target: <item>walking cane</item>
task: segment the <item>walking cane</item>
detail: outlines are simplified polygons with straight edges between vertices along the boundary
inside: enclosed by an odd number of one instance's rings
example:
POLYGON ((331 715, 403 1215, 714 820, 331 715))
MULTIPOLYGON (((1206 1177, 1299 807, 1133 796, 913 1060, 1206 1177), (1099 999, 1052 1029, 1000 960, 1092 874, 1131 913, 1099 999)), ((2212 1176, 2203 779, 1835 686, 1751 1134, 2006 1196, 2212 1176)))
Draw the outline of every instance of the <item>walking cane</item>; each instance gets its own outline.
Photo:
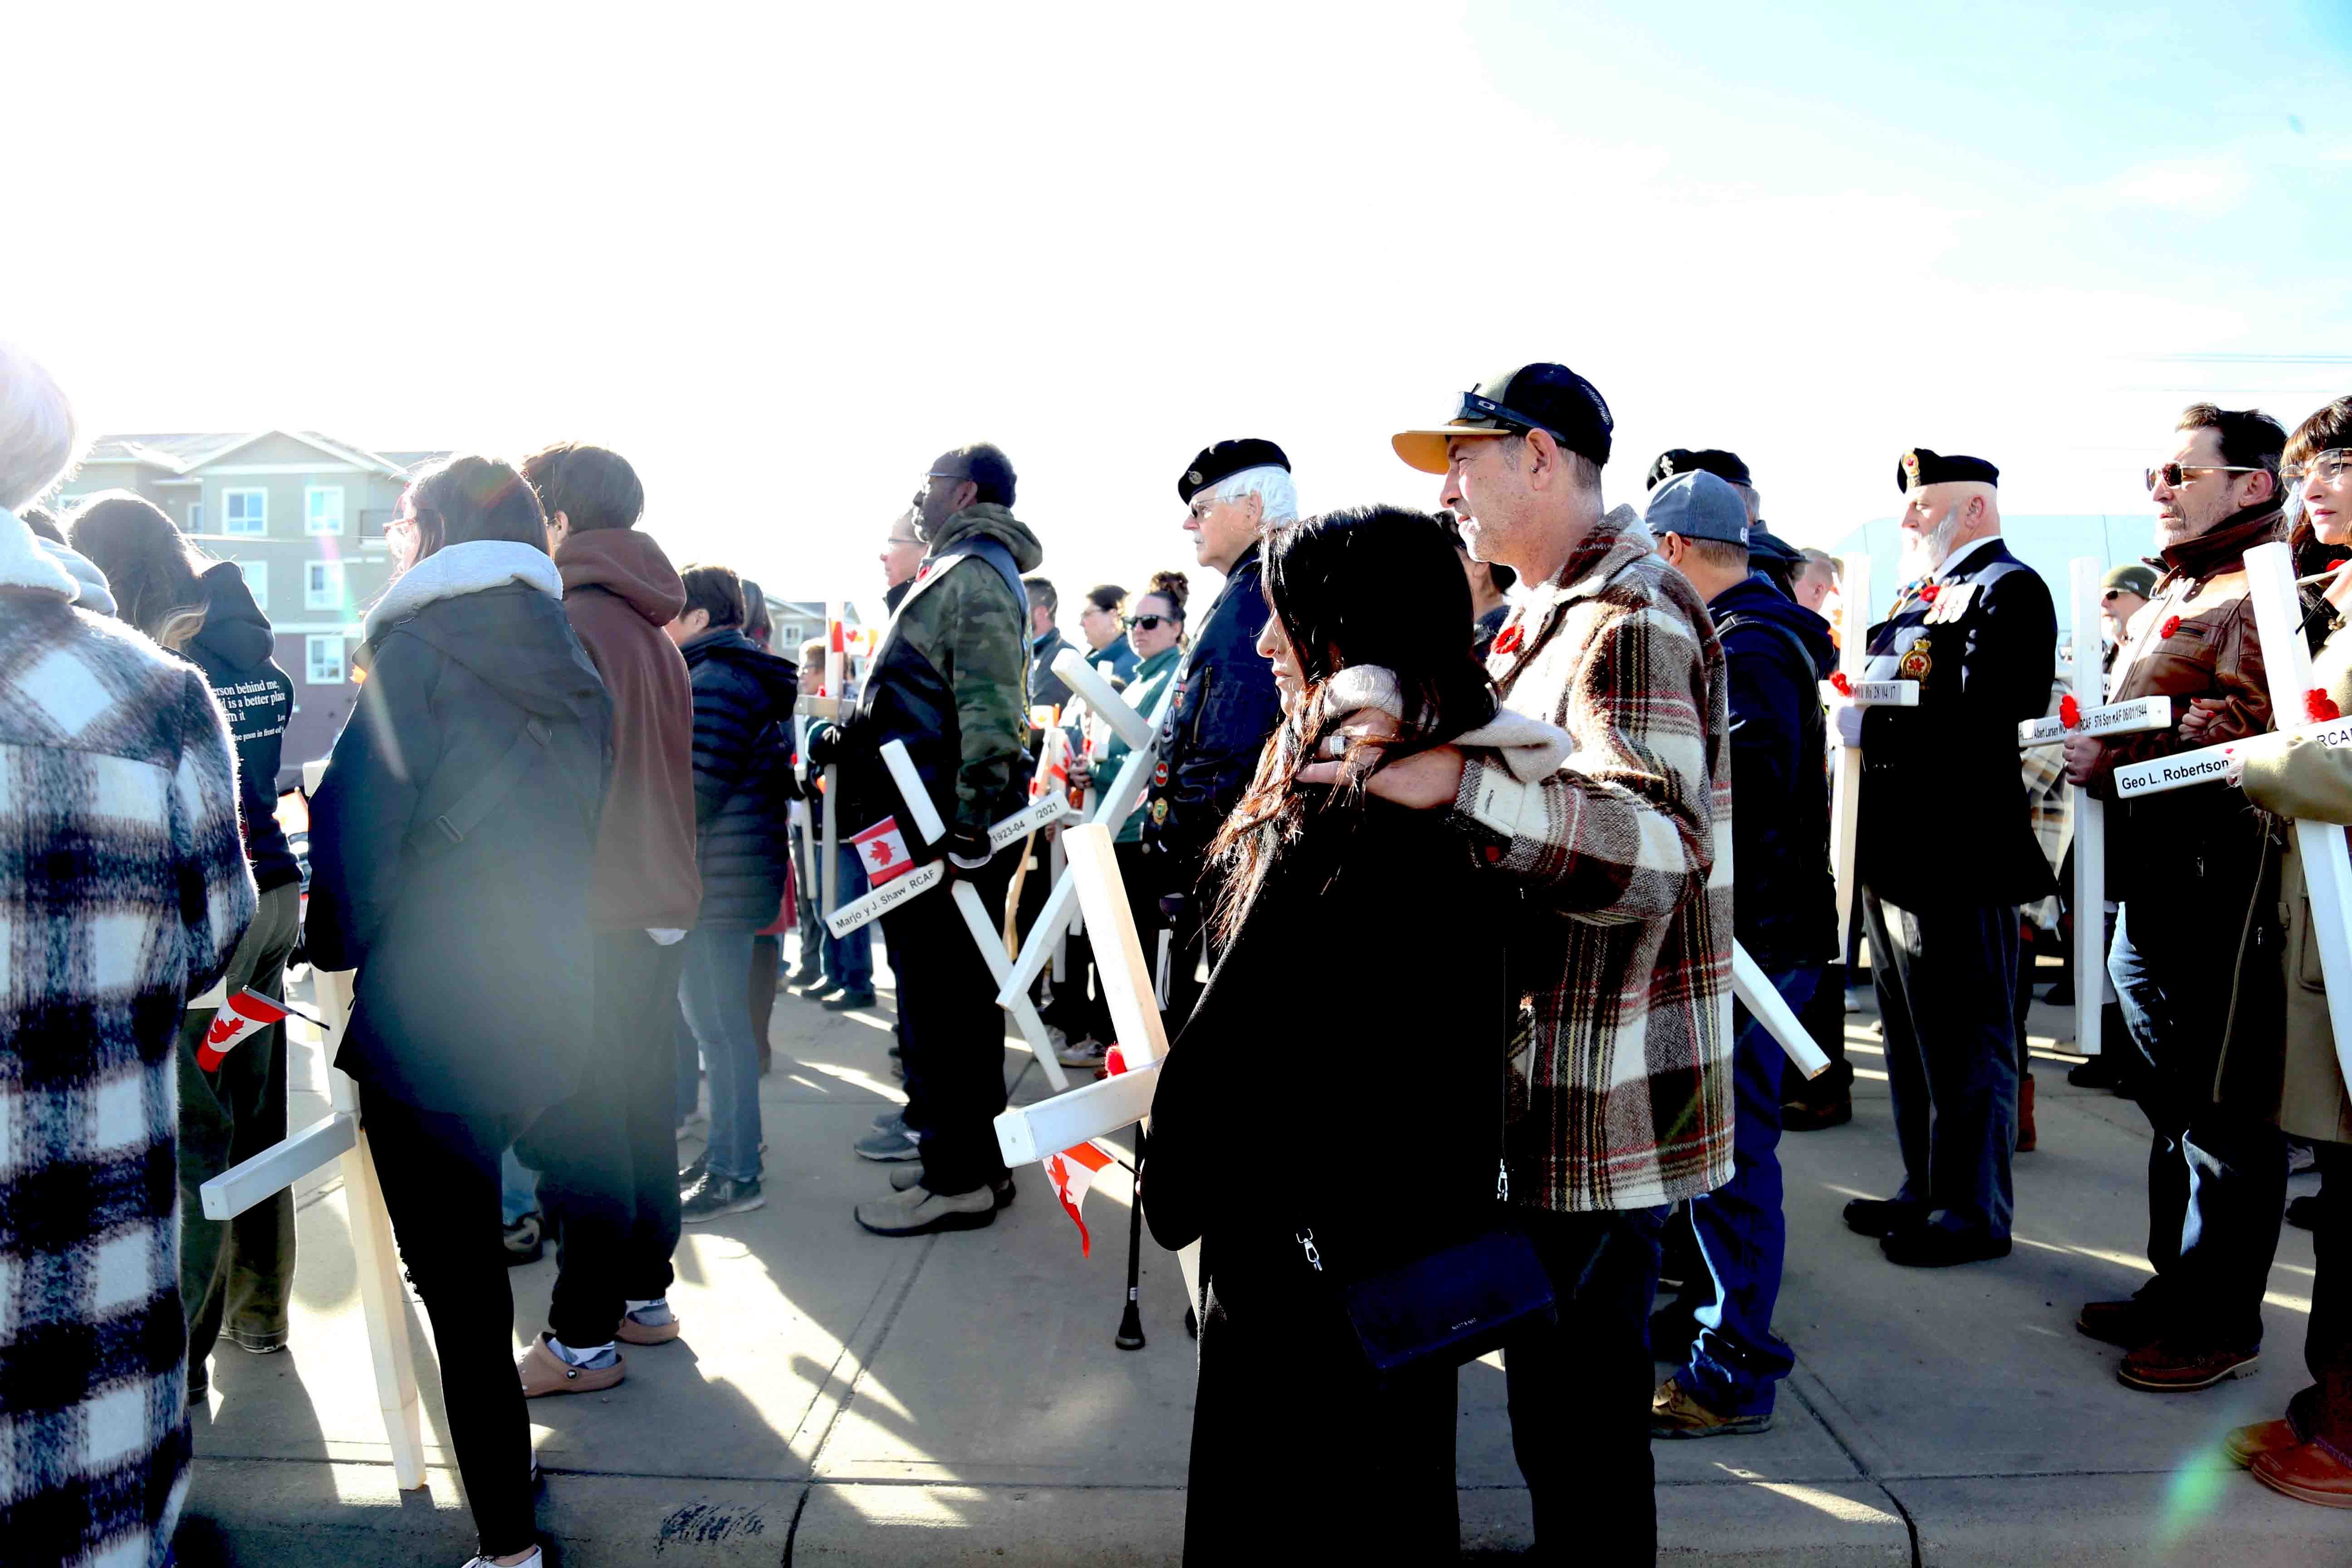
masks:
MULTIPOLYGON (((1143 1206, 1140 1169, 1148 1152, 1148 1131, 1139 1121, 1130 1216, 1125 1309, 1114 1343, 1121 1350, 1141 1349, 1147 1343, 1139 1315, 1139 1255, 1143 1206)), ((1172 924, 1164 924, 1159 931, 1154 973, 1155 1000, 1163 1013, 1166 1009, 1173 930, 1172 924)))

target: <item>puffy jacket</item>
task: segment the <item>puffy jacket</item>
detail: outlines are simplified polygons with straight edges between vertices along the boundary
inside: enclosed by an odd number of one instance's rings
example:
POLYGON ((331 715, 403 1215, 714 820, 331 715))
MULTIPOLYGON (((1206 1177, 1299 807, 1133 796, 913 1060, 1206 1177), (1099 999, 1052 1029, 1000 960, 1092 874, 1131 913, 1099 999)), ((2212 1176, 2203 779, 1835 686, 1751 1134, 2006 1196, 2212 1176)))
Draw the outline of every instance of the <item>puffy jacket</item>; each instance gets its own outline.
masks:
POLYGON ((565 621, 555 565, 529 544, 483 541, 443 548, 399 578, 366 618, 368 674, 311 804, 313 884, 306 927, 310 956, 321 969, 357 969, 354 1007, 336 1065, 373 1089, 425 1110, 517 1121, 566 1097, 576 1086, 577 1051, 592 1035, 591 898, 593 850, 609 755, 610 705, 597 674, 565 621), (456 843, 436 826, 471 800, 488 806, 456 843), (515 754, 521 773, 492 798, 477 791, 515 754))
POLYGON ((2192 748, 2176 726, 2190 698, 2219 698, 2227 704, 2194 746, 2223 743, 2273 729, 2273 716, 2242 563, 2247 549, 2287 536, 2276 502, 2264 502, 2194 538, 2167 548, 2155 597, 2136 619, 2138 632, 2117 656, 2110 683, 2113 702, 2161 694, 2174 699, 2176 728, 2105 740, 2087 789, 2111 805, 2106 816, 2108 893, 2121 900, 2173 884, 2180 867, 2252 864, 2261 827, 2241 791, 2191 788, 2116 802, 2111 776, 2117 766, 2150 761, 2192 748))
POLYGON ((1178 678, 1178 693, 1160 733, 1159 763, 1148 798, 1143 840, 1164 891, 1191 893, 1200 878, 1210 841, 1244 793, 1281 712, 1270 664, 1255 648, 1269 611, 1262 591, 1260 552, 1255 544, 1236 563, 1203 620, 1178 678))
POLYGON ((1026 689, 1029 652, 1026 600, 982 559, 967 556, 942 563, 942 557, 970 540, 991 539, 1007 551, 1018 574, 1033 572, 1045 559, 1034 535, 1003 506, 983 502, 956 514, 942 526, 913 586, 901 601, 869 668, 840 766, 846 831, 856 831, 904 809, 878 756, 878 746, 891 739, 902 741, 942 817, 950 826, 980 832, 1025 803, 1028 779, 1026 689))
POLYGON ((694 696, 693 767, 698 851, 702 893, 698 924, 758 929, 775 920, 785 884, 792 711, 798 691, 798 666, 760 648, 736 626, 704 632, 682 647, 694 696))
POLYGON ((241 825, 248 858, 259 891, 298 883, 301 871, 275 814, 283 734, 292 710, 293 682, 273 658, 275 637, 269 621, 256 605, 240 567, 224 562, 206 570, 197 580, 205 597, 205 616, 203 625, 182 650, 203 672, 228 718, 238 758, 241 825))
POLYGON ((1833 879, 1829 856, 1830 797, 1825 763, 1825 722, 1818 684, 1834 666, 1835 651, 1825 619, 1784 596, 1759 574, 1719 594, 1707 606, 1725 652, 1734 799, 1734 922, 1737 940, 1768 971, 1826 963, 1835 955, 1833 879))

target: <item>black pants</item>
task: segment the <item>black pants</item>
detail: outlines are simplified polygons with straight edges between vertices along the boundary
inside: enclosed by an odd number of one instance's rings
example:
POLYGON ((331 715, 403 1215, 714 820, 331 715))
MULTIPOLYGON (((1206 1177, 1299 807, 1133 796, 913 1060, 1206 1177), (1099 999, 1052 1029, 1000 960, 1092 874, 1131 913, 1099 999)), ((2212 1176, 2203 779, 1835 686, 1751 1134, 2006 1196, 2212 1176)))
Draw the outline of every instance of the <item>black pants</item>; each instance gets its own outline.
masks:
POLYGON ((662 1297, 674 1277, 670 1260, 681 1231, 674 1113, 673 1016, 686 944, 657 945, 642 931, 599 932, 594 939, 595 1028, 576 1093, 541 1115, 518 1148, 523 1162, 541 1172, 540 1199, 547 1227, 558 1245, 559 1271, 551 1303, 549 1329, 568 1346, 591 1347, 612 1342, 626 1300, 662 1297))
POLYGON ((450 1440, 485 1556, 528 1551, 535 1540, 529 1419, 511 1351, 513 1310, 499 1217, 499 1155, 512 1136, 504 1121, 424 1110, 362 1086, 362 1119, 398 1247, 432 1322, 450 1440))
POLYGON ((2314 1237, 2316 1268, 2305 1346, 2305 1363, 2315 1382, 2294 1396, 2288 1412, 2299 1433, 2309 1438, 2324 1438, 2340 1451, 2352 1452, 2352 1145, 2324 1143, 2317 1150, 2323 1178, 2314 1237))
MULTIPOLYGON (((1005 1016, 995 1001, 996 984, 957 907, 952 879, 881 916, 898 988, 903 1064, 906 1070, 908 1126, 922 1133, 923 1185, 944 1195, 968 1193, 1004 1173, 991 1122, 1005 1108, 1004 1059, 1005 1016)), ((1016 857, 1009 853, 997 856, 979 874, 965 879, 977 889, 992 931, 999 932, 1016 857)))
POLYGON ((1200 1322, 1199 1376, 1188 1481, 1183 1562, 1211 1568, 1265 1563, 1419 1564, 1454 1562, 1460 1552, 1455 1466, 1457 1369, 1450 1364, 1415 1371, 1376 1388, 1335 1304, 1288 1235, 1253 1237, 1245 1252, 1211 1237, 1202 1244, 1206 1307, 1200 1322))
POLYGON ((1657 1279, 1660 1221, 1655 1211, 1570 1213, 1516 1209, 1550 1277, 1559 1309, 1559 1322, 1531 1331, 1506 1348, 1505 1360, 1515 1456, 1532 1492, 1537 1559, 1605 1565, 1654 1563, 1657 1542, 1648 1416, 1653 1386, 1646 1320, 1657 1279))

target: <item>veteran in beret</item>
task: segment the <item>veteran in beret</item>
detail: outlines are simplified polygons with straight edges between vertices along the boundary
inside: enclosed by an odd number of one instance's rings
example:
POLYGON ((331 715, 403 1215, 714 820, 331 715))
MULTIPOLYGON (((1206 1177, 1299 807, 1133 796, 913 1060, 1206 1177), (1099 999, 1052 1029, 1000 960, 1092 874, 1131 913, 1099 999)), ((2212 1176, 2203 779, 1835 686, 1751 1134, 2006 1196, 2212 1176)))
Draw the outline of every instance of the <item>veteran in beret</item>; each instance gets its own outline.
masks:
MULTIPOLYGON (((1158 892, 1171 902, 1174 931, 1165 1016, 1171 1037, 1188 1016, 1199 987, 1193 976, 1205 942, 1204 918, 1214 899, 1201 884, 1210 841, 1245 790, 1281 710, 1271 666, 1255 648, 1269 613, 1260 581, 1260 542, 1265 528, 1299 515, 1288 458, 1272 440, 1250 438, 1218 442, 1196 454, 1177 479, 1197 562, 1224 575, 1224 586, 1196 626, 1193 642, 1178 671, 1176 694, 1165 719, 1144 806, 1143 857, 1158 892)), ((1145 936, 1147 952, 1156 949, 1156 938, 1145 936)))
POLYGON ((2055 668, 2054 605, 2045 583, 2002 545, 1994 464, 1921 447, 1904 453, 1897 467, 1907 582, 1869 635, 1865 680, 1916 682, 1916 706, 1837 704, 1832 714, 1841 743, 1863 751, 1856 874, 1869 941, 1905 1181, 1892 1199, 1855 1199, 1843 1211, 1849 1228, 1877 1238, 1891 1262, 1937 1268, 2008 1255, 2014 1203, 2010 1163, 2017 1131, 2021 1044, 2014 1023, 2021 907, 2054 890, 2033 831, 2018 759, 2018 723, 2044 714, 2055 668))

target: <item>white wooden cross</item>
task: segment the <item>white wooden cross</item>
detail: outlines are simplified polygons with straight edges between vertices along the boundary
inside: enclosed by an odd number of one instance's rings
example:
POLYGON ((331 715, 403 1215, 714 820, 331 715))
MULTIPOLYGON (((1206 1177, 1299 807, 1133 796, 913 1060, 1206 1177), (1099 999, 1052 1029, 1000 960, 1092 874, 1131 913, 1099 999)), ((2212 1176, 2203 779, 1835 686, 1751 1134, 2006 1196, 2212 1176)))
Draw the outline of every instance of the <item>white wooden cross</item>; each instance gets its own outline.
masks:
MULTIPOLYGON (((2352 745, 2352 718, 2294 726, 2284 721, 2303 713, 2312 679, 2290 546, 2275 541, 2247 551, 2244 559, 2247 585, 2266 673, 2275 725, 2330 748, 2352 745)), ((2339 1065, 2347 1081, 2352 1081, 2352 854, 2342 825, 2297 819, 2293 826, 2300 853, 2339 1065)), ((2228 779, 2243 742, 2230 742, 2117 768, 2112 776, 2117 797, 2124 799, 2228 779)))
MULTIPOLYGON (((826 602, 827 628, 822 694, 799 698, 794 709, 796 717, 824 721, 839 726, 849 710, 843 693, 845 672, 844 605, 841 601, 826 602)), ((817 876, 820 895, 817 900, 820 916, 829 921, 838 906, 838 878, 837 765, 829 763, 823 769, 821 814, 822 861, 817 876)), ((805 724, 800 740, 805 744, 805 724)))
MULTIPOLYGON (((1832 786, 1832 849, 1837 918, 1836 954, 1841 963, 1848 951, 1855 901, 1855 866, 1863 761, 1859 748, 1839 747, 1832 786)), ((1839 672, 1850 685, 1860 681, 1867 667, 1871 563, 1867 553, 1856 552, 1843 557, 1841 584, 1839 672)), ((1843 693, 1824 691, 1832 705, 1845 700, 1843 693)))
MULTIPOLYGON (((332 1065, 351 1016, 354 972, 314 971, 315 999, 327 1030, 323 1051, 332 1106, 329 1116, 202 1184, 198 1192, 205 1218, 226 1221, 334 1161, 339 1161, 375 1383, 398 1489, 407 1490, 425 1485, 420 1408, 395 1243, 359 1109, 355 1083, 332 1065)), ((316 795, 326 763, 320 759, 304 764, 305 793, 316 795)))

